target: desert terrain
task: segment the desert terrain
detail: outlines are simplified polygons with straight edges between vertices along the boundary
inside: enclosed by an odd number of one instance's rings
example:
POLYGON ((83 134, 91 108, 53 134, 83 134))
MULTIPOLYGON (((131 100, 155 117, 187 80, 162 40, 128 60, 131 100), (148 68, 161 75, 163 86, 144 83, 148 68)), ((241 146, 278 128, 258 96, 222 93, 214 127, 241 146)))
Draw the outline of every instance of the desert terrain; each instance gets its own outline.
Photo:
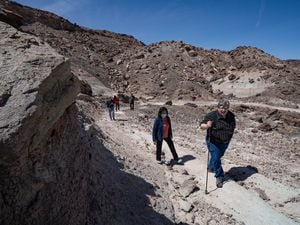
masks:
MULTIPOLYGON (((277 225, 300 224, 300 73, 299 60, 281 60, 252 46, 242 46, 230 51, 209 50, 187 44, 181 41, 165 41, 146 45, 128 34, 119 34, 104 30, 93 30, 82 27, 54 14, 25 6, 11 1, 0 1, 0 120, 0 224, 34 224, 53 225, 70 224, 107 225, 175 224, 190 225, 214 224, 277 225), (199 129, 199 125, 206 113, 216 109, 217 101, 221 98, 230 99, 231 111, 236 114, 237 125, 232 141, 222 161, 226 174, 223 188, 216 188, 214 174, 208 173, 208 194, 205 194, 207 159, 207 148, 204 142, 206 132, 199 129), (172 123, 174 144, 183 164, 158 164, 155 159, 155 148, 151 135, 153 123, 161 106, 167 106, 172 123), (116 113, 116 121, 110 121, 105 102, 114 95, 120 95, 122 109, 116 113), (130 94, 136 95, 135 110, 130 110, 128 102, 130 94)), ((171 154, 165 142, 163 148, 166 162, 171 161, 171 154)))

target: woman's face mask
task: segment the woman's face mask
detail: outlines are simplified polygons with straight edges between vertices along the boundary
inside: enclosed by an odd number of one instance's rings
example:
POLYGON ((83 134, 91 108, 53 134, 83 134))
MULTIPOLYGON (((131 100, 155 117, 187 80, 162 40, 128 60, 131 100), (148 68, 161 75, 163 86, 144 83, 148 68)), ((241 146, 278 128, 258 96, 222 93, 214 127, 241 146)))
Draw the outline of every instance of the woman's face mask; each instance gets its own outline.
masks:
POLYGON ((164 111, 161 115, 161 116, 163 119, 167 117, 167 113, 165 112, 164 111))

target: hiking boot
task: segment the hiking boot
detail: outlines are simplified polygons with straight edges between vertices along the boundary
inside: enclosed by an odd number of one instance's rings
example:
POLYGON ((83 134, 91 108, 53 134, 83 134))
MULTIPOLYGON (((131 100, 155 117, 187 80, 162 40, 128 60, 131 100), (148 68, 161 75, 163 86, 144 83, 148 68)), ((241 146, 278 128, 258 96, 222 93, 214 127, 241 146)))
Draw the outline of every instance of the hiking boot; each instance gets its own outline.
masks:
POLYGON ((218 188, 222 188, 223 186, 223 177, 217 177, 216 180, 216 185, 218 188))
POLYGON ((172 160, 168 161, 165 161, 165 163, 168 168, 172 168, 174 164, 174 161, 172 160))
POLYGON ((161 165, 164 164, 165 161, 163 160, 157 160, 157 163, 161 165))
POLYGON ((178 160, 174 160, 175 164, 182 165, 183 165, 183 160, 181 159, 176 159, 178 160))

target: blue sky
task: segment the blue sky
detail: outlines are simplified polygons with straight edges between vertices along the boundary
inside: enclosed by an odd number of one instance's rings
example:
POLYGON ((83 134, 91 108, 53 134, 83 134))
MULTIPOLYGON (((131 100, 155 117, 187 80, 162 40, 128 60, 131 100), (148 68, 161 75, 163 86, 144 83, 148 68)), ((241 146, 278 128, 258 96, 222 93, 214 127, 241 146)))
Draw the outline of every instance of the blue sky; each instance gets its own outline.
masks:
POLYGON ((242 45, 248 45, 257 47, 281 59, 300 59, 300 0, 51 0, 17 0, 17 2, 33 7, 53 12, 73 22, 83 26, 95 29, 104 29, 119 33, 129 34, 142 41, 146 44, 168 40, 180 40, 193 45, 207 49, 213 49, 230 50, 242 45))

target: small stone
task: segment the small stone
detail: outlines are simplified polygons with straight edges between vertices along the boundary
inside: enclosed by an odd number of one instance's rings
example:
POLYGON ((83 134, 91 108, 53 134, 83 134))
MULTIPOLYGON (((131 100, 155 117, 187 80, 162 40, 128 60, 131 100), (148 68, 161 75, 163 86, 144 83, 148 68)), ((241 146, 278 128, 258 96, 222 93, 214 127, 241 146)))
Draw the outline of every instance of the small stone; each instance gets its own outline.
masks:
POLYGON ((148 68, 148 65, 144 64, 140 67, 140 69, 144 69, 148 68))
POLYGON ((143 54, 139 54, 134 57, 137 59, 141 59, 145 58, 145 55, 142 53, 143 54))
POLYGON ((188 170, 183 169, 181 172, 182 175, 188 175, 190 174, 186 171, 188 170))
POLYGON ((117 60, 116 64, 119 65, 123 63, 124 62, 120 59, 118 60, 117 60))
POLYGON ((125 81, 126 80, 130 79, 130 75, 129 74, 125 74, 124 77, 125 81))
POLYGON ((195 215, 192 213, 190 213, 185 216, 187 221, 189 224, 193 224, 195 219, 195 215))
POLYGON ((124 81, 123 84, 124 87, 128 87, 129 86, 129 82, 128 81, 124 81))
POLYGON ((269 201, 271 199, 266 195, 265 191, 259 188, 255 188, 255 189, 258 193, 260 198, 261 198, 266 201, 269 201))
POLYGON ((180 200, 179 203, 179 208, 185 212, 189 212, 191 211, 193 207, 192 204, 186 201, 182 200, 180 200))
POLYGON ((199 54, 195 51, 193 50, 192 50, 191 51, 190 50, 188 54, 190 55, 188 56, 195 57, 199 54))
POLYGON ((251 84, 255 82, 255 80, 251 78, 249 79, 249 83, 251 83, 251 84))
POLYGON ((187 197, 194 192, 200 189, 197 186, 197 181, 193 180, 187 180, 183 182, 180 188, 180 192, 183 197, 187 197))
POLYGON ((232 74, 231 73, 228 77, 228 80, 232 81, 232 80, 236 79, 236 75, 232 74))
POLYGON ((272 128, 270 124, 266 123, 262 123, 258 128, 260 130, 264 132, 268 132, 272 131, 272 128))
POLYGON ((186 103, 183 105, 188 106, 193 108, 197 108, 198 106, 196 104, 192 103, 186 103))
POLYGON ((173 104, 171 100, 170 100, 166 102, 165 105, 169 105, 172 106, 172 104, 173 104))

